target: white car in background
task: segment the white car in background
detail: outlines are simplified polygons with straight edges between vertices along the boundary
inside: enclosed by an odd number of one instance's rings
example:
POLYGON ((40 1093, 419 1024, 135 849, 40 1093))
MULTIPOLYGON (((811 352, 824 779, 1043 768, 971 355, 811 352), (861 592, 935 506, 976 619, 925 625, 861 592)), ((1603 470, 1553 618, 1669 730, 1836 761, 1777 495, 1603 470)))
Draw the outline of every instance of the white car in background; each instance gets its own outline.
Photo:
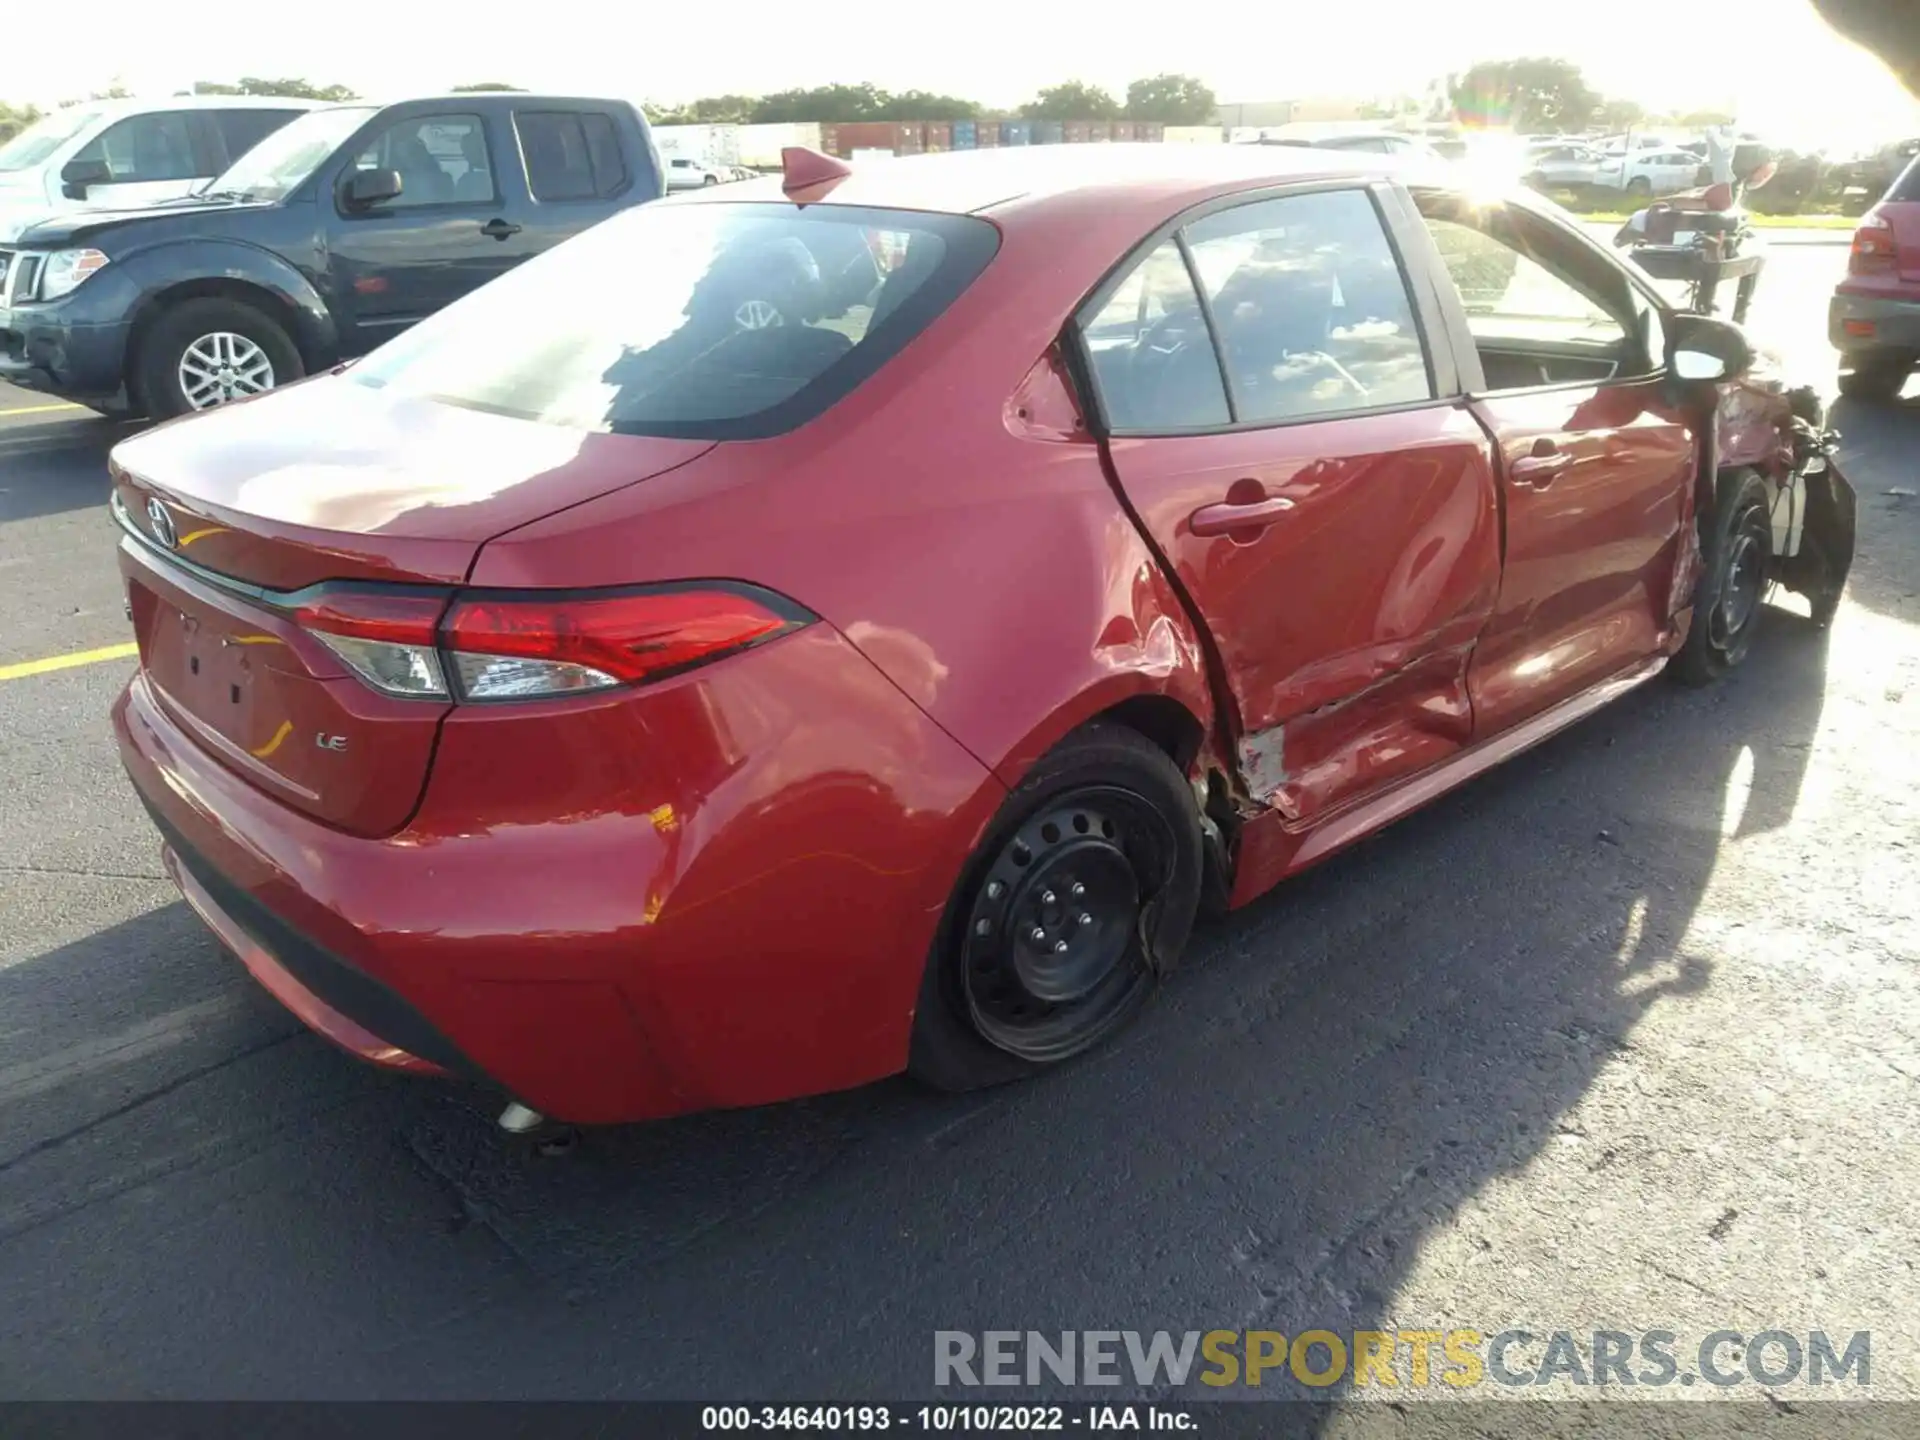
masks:
POLYGON ((1570 189, 1595 185, 1600 168, 1610 158, 1582 144, 1563 143, 1558 145, 1539 148, 1528 157, 1527 182, 1541 189, 1570 189))
POLYGON ((1696 188, 1704 162, 1696 152, 1675 148, 1644 148, 1626 154, 1611 153, 1602 157, 1589 184, 1641 198, 1668 195, 1696 188))
POLYGON ((30 224, 78 209, 134 207, 185 196, 224 171, 262 139, 317 103, 298 99, 242 96, 179 96, 160 99, 119 99, 77 104, 54 110, 0 146, 0 241, 13 239, 30 224))
POLYGON ((680 156, 665 156, 665 175, 666 187, 669 191, 690 189, 719 184, 732 178, 731 167, 713 164, 695 158, 680 156))

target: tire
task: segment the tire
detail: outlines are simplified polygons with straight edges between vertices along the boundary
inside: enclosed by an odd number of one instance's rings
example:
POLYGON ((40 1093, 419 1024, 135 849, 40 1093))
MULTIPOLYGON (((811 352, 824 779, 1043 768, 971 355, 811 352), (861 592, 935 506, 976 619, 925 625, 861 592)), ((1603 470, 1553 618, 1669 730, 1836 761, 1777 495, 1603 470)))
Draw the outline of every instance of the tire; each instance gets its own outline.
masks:
POLYGON ((967 865, 949 901, 922 980, 907 1069, 917 1080, 944 1091, 966 1091, 1012 1081, 1069 1060, 1101 1044, 1135 1016, 1185 947, 1199 905, 1204 867, 1200 823, 1191 789, 1169 757, 1136 731, 1099 722, 1073 734, 1039 762, 1005 801, 967 865))
POLYGON ((1900 394, 1913 368, 1913 358, 1905 355, 1866 354, 1846 361, 1838 379, 1839 393, 1849 399, 1867 403, 1889 403, 1900 394))
POLYGON ((1645 176, 1636 176, 1629 181, 1626 187, 1626 192, 1630 197, 1641 200, 1651 199, 1653 194, 1653 186, 1649 178, 1645 176))
POLYGON ((133 388, 139 404, 153 419, 168 419, 289 383, 305 375, 301 354, 284 329, 265 313, 243 302, 217 297, 187 300, 162 312, 142 336, 132 369, 133 388), (190 348, 197 346, 205 357, 210 345, 214 352, 245 358, 245 364, 234 366, 231 386, 215 378, 208 384, 215 393, 209 404, 196 403, 202 396, 189 394, 182 379, 182 366, 190 348), (264 358, 264 370, 252 357, 264 358), (264 376, 265 384, 251 389, 264 376))
POLYGON ((1714 512, 1703 536, 1701 571, 1694 598, 1692 619, 1686 641, 1670 663, 1669 672, 1684 685, 1703 686, 1721 678, 1745 660, 1759 626, 1764 599, 1772 577, 1772 530, 1765 484, 1750 471, 1732 471, 1721 476, 1714 512))

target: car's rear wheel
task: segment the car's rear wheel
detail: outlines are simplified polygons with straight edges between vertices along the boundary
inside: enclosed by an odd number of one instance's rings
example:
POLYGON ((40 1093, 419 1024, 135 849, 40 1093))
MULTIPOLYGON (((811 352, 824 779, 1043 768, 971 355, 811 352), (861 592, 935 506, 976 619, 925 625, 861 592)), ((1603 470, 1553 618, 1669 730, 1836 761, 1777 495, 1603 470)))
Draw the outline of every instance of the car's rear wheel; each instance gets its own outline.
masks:
POLYGON ((964 1090, 1005 1082, 1084 1053, 1112 1035, 1136 1014, 1185 946, 1198 907, 1203 869, 1201 831, 1191 791, 1169 756, 1136 732, 1100 723, 1076 733, 1041 761, 1004 803, 951 896, 925 977, 914 1024, 909 1069, 918 1078, 941 1089, 964 1090))
POLYGON ((1764 482, 1750 471, 1729 472, 1720 482, 1718 501, 1703 539, 1702 565, 1688 638, 1669 666, 1674 677, 1691 686, 1711 683, 1741 664, 1749 651, 1760 623, 1763 601, 1772 578, 1772 529, 1764 482))
POLYGON ((1839 392, 1847 398, 1863 402, 1882 403, 1890 401, 1899 395, 1914 367, 1914 357, 1904 354, 1862 354, 1844 362, 1838 381, 1839 392))
POLYGON ((1628 195, 1636 199, 1644 200, 1652 198, 1653 188, 1651 180, 1644 176, 1638 176, 1631 179, 1626 187, 1628 195))
POLYGON ((260 394, 302 377, 305 370, 298 350, 283 328, 260 310, 236 300, 211 297, 186 301, 164 311, 144 333, 135 361, 133 378, 140 403, 153 418, 165 419, 260 394))

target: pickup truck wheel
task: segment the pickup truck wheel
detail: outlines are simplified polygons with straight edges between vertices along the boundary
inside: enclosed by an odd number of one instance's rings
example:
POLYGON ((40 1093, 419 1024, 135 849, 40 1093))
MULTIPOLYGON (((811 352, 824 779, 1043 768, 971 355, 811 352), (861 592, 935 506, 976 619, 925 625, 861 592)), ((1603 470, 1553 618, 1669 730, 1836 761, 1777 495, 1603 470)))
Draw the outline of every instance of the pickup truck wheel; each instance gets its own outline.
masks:
POLYGON ((1914 366, 1914 358, 1908 355, 1864 354, 1846 361, 1837 381, 1840 394, 1850 399, 1873 403, 1889 402, 1899 395, 1914 366))
POLYGON ((940 1089, 960 1092, 1019 1078, 1088 1051, 1122 1028, 1150 998, 1160 976, 1178 960, 1197 914, 1203 875, 1203 841, 1193 793, 1170 758, 1142 735, 1125 727, 1098 723, 1075 733, 1039 762, 1006 800, 965 868, 950 899, 923 978, 907 1064, 916 1079, 940 1089))
POLYGON ((1685 685, 1701 686, 1719 679, 1744 661, 1759 627, 1764 598, 1772 578, 1772 528, 1764 483, 1752 472, 1738 471, 1721 477, 1718 502, 1704 534, 1700 573, 1687 640, 1670 662, 1670 673, 1685 685))
POLYGON ((259 394, 302 377, 305 370, 298 350, 284 330, 266 314, 241 302, 216 297, 184 301, 162 313, 145 333, 135 364, 134 383, 148 413, 155 419, 165 419, 259 394))
POLYGON ((1653 188, 1651 180, 1644 176, 1632 177, 1626 188, 1627 194, 1631 197, 1640 200, 1650 199, 1653 194, 1653 188))

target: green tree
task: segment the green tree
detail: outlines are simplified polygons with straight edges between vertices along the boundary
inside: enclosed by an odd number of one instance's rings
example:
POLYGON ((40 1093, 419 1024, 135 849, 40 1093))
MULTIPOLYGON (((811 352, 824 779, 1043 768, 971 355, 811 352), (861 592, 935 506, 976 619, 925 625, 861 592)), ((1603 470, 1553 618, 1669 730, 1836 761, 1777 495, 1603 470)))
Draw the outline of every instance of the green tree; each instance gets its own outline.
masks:
POLYGON ((1612 131, 1626 130, 1646 122, 1648 117, 1643 106, 1634 101, 1622 99, 1609 99, 1602 103, 1594 115, 1594 122, 1612 131))
POLYGON ((734 94, 705 97, 677 106, 646 104, 642 107, 652 123, 663 125, 746 123, 751 120, 756 106, 761 103, 758 97, 734 94))
POLYGON ((752 123, 823 123, 860 121, 886 118, 882 112, 890 97, 872 84, 864 82, 778 92, 758 99, 748 117, 752 123))
POLYGON ((1121 106, 1106 90, 1075 80, 1042 89, 1035 99, 1022 107, 1022 114, 1029 118, 1066 120, 1073 119, 1111 119, 1121 117, 1121 106))
POLYGON ((450 93, 487 93, 500 92, 525 93, 524 88, 501 82, 489 81, 452 86, 450 93))
POLYGON ((1553 132, 1583 129, 1602 103, 1573 62, 1549 56, 1478 63, 1451 83, 1451 97, 1456 115, 1466 124, 1508 125, 1525 132, 1553 132))
POLYGON ((42 111, 31 105, 17 106, 4 102, 0 102, 0 144, 9 139, 41 118, 42 111))
POLYGON ((1177 125, 1202 125, 1212 122, 1217 109, 1217 101, 1213 90, 1196 77, 1180 74, 1165 73, 1131 82, 1127 91, 1125 114, 1130 119, 1177 125))
POLYGON ((295 78, 270 79, 258 77, 243 77, 235 83, 199 81, 195 83, 194 93, 204 95, 237 95, 294 98, 337 103, 358 98, 356 92, 342 85, 317 86, 303 79, 295 78))
POLYGON ((886 96, 878 118, 900 120, 925 119, 945 120, 979 118, 983 107, 977 102, 962 98, 918 90, 911 90, 886 96))
POLYGON ((1736 123, 1736 117, 1728 111, 1712 109, 1704 109, 1687 113, 1679 118, 1678 124, 1688 128, 1704 128, 1724 126, 1730 126, 1736 123))

